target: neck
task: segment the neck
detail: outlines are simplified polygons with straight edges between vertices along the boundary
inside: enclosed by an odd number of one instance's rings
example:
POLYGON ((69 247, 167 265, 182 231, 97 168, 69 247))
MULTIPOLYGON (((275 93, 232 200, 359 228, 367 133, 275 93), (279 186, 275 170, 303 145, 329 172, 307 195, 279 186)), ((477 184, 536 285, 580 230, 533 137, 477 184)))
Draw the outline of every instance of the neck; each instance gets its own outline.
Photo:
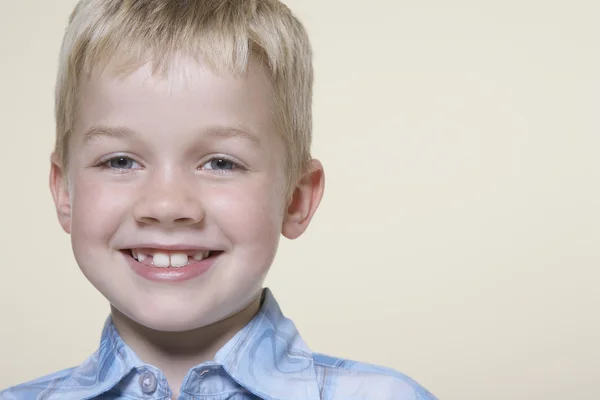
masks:
POLYGON ((141 360, 159 369, 165 376, 174 395, 173 398, 177 398, 183 380, 191 368, 205 362, 213 360, 217 352, 239 331, 250 321, 259 310, 261 298, 260 293, 248 306, 239 312, 225 319, 210 325, 182 332, 172 332, 158 331, 144 326, 130 319, 111 305, 112 317, 115 327, 124 341, 136 354, 141 360))

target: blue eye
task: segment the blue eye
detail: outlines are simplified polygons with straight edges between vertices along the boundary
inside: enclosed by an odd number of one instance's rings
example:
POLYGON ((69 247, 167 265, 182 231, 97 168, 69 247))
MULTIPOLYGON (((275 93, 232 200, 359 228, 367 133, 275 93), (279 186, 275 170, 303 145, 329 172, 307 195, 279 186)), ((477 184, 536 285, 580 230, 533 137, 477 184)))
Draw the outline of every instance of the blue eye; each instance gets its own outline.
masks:
POLYGON ((238 164, 228 159, 216 157, 212 159, 203 165, 201 169, 220 171, 227 171, 237 169, 241 167, 238 164))
POLYGON ((106 163, 110 168, 117 169, 121 170, 136 169, 140 167, 138 163, 128 157, 123 156, 120 156, 109 159, 106 163))

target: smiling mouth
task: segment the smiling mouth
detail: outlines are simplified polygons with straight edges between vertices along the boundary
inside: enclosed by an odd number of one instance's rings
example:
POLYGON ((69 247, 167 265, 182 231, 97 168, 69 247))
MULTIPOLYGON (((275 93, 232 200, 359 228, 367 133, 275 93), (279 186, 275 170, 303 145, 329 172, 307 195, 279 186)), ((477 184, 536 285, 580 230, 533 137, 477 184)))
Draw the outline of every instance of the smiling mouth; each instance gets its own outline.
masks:
POLYGON ((185 251, 181 250, 177 251, 168 251, 153 249, 127 249, 121 251, 126 255, 132 258, 139 263, 145 265, 160 268, 180 268, 199 263, 203 261, 217 256, 223 252, 221 251, 211 251, 205 250, 185 251))

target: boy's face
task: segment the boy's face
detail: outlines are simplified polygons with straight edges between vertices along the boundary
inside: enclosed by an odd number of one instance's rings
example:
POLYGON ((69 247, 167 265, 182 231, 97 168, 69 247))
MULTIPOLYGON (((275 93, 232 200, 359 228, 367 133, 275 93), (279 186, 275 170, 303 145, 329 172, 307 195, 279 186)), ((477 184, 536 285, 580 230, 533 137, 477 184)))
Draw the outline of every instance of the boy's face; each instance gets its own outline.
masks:
POLYGON ((63 172, 55 159, 51 176, 51 185, 62 227, 71 234, 75 258, 86 277, 122 314, 149 328, 167 331, 181 331, 208 325, 240 311, 256 297, 275 255, 281 231, 289 237, 299 236, 306 227, 320 200, 323 182, 320 164, 313 164, 312 174, 301 179, 294 199, 288 203, 285 198, 284 149, 273 120, 268 79, 262 68, 255 68, 244 78, 216 74, 202 64, 189 61, 182 64, 165 79, 151 76, 149 67, 143 67, 125 77, 97 73, 81 88, 74 131, 69 146, 69 169, 63 172), (161 269, 151 264, 166 262, 172 266, 161 269), (182 262, 188 266, 173 268, 182 262), (68 191, 63 185, 68 177, 68 191))

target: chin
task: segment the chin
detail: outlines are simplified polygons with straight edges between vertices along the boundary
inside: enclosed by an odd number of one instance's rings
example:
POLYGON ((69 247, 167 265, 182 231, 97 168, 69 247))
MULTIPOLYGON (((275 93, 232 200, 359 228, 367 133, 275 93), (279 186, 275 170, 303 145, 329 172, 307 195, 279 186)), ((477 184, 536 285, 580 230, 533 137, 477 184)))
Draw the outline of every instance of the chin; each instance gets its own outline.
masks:
POLYGON ((176 315, 169 317, 164 317, 160 319, 157 318, 135 321, 146 327, 157 331, 170 332, 183 332, 188 331, 206 326, 211 324, 194 321, 184 317, 179 319, 176 315))
POLYGON ((196 309, 194 313, 190 313, 191 307, 179 306, 176 307, 160 306, 153 305, 134 309, 126 307, 115 307, 122 316, 122 318, 128 319, 147 328, 159 331, 170 332, 183 332, 207 326, 212 324, 220 319, 214 312, 202 312, 206 310, 200 310, 196 309))

